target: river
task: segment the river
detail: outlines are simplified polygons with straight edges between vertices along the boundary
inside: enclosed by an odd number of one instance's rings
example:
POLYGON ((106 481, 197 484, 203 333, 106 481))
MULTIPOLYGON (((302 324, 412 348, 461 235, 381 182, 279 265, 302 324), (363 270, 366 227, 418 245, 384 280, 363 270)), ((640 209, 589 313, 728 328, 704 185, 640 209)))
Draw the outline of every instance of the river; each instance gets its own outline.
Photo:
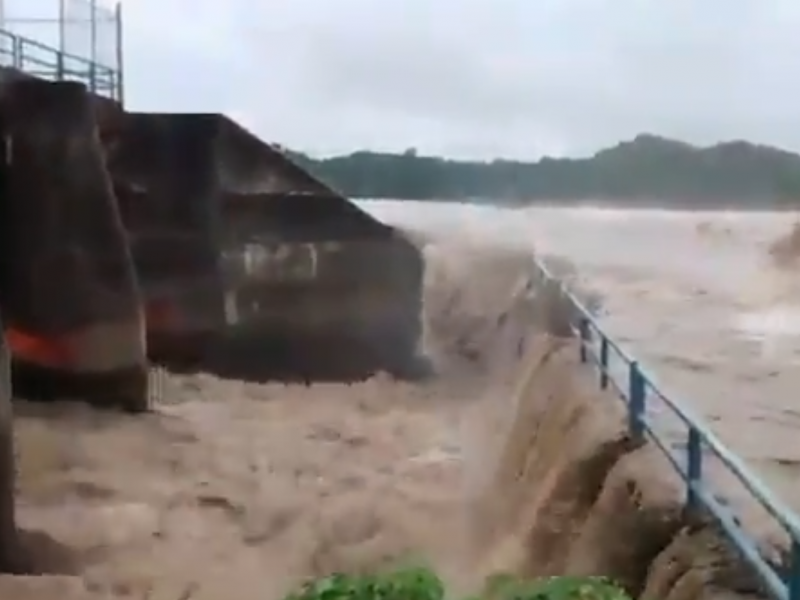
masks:
MULTIPOLYGON (((576 268, 582 285, 598 293, 602 299, 602 321, 608 332, 646 366, 669 396, 676 398, 698 415, 787 502, 800 509, 800 397, 800 275, 777 267, 769 254, 770 244, 788 233, 798 216, 790 213, 690 212, 585 208, 538 208, 511 210, 487 206, 410 202, 374 201, 361 204, 384 221, 433 234, 449 233, 537 251, 546 260, 556 258, 569 261, 576 268)), ((680 444, 678 423, 657 405, 650 406, 660 426, 680 444)))

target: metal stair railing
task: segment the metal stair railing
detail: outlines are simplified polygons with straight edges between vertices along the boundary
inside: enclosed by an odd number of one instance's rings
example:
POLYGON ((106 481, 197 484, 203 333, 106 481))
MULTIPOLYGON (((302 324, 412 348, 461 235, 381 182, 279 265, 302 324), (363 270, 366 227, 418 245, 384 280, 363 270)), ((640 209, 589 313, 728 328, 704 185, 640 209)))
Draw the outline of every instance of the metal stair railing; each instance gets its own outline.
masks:
POLYGON ((64 52, 46 44, 0 29, 0 66, 11 68, 35 77, 57 81, 69 80, 84 83, 91 93, 120 100, 120 90, 118 72, 111 68, 72 54, 64 52))

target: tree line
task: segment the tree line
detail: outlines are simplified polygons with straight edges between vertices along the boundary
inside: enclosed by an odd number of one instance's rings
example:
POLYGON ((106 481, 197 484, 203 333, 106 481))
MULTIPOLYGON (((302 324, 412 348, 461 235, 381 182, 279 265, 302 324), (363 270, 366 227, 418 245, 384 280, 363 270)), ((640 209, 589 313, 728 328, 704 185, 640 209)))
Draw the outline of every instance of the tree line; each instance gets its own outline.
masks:
POLYGON ((508 160, 464 161, 420 155, 412 149, 400 154, 360 151, 344 156, 318 159, 296 152, 289 153, 295 161, 347 196, 358 198, 387 198, 421 200, 466 200, 500 202, 510 204, 601 202, 621 204, 692 207, 770 208, 800 205, 800 155, 769 147, 738 141, 700 148, 681 142, 650 135, 640 135, 634 139, 600 151, 588 158, 544 158, 534 163, 508 160))

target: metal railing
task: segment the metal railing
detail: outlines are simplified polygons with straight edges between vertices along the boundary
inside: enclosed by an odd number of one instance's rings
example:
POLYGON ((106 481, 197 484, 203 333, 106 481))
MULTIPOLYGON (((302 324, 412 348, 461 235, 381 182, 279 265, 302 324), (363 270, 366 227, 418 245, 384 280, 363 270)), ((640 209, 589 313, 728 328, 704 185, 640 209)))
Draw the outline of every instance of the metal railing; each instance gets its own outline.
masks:
POLYGON ((117 72, 113 69, 84 58, 60 51, 53 47, 0 29, 0 65, 18 70, 31 76, 58 81, 67 80, 78 81, 85 84, 90 92, 119 100, 120 92, 117 72))
POLYGON ((668 397, 636 360, 608 336, 590 312, 567 288, 562 281, 550 273, 543 263, 534 261, 539 277, 557 287, 574 309, 577 316, 574 332, 580 341, 580 358, 583 363, 592 364, 599 371, 599 388, 613 391, 626 405, 629 434, 637 441, 652 441, 663 453, 685 483, 685 504, 688 510, 703 510, 713 517, 741 555, 754 569, 770 594, 777 600, 800 600, 800 521, 795 513, 782 504, 768 488, 704 424, 685 407, 668 397), (706 453, 712 454, 745 489, 786 531, 790 540, 790 562, 785 569, 775 567, 763 557, 753 536, 747 533, 734 514, 711 489, 711 483, 704 471, 704 457, 706 453), (660 403, 680 421, 685 432, 685 452, 677 453, 662 435, 658 434, 648 419, 645 408, 653 401, 660 403), (611 368, 615 360, 623 366, 622 374, 611 368))

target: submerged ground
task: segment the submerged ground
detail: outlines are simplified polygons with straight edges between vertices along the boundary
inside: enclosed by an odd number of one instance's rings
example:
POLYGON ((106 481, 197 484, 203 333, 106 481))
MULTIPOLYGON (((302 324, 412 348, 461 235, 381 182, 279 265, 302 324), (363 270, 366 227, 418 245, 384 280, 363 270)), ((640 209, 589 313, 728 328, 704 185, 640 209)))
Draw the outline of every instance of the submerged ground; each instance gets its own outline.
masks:
MULTIPOLYGON (((795 303, 800 301, 789 270, 776 268, 767 247, 791 228, 791 215, 716 215, 544 209, 518 212, 451 205, 379 202, 364 205, 377 216, 422 232, 428 238, 427 343, 441 376, 420 384, 397 382, 383 375, 357 385, 263 385, 199 376, 165 376, 156 414, 141 418, 96 413, 75 404, 44 408, 21 404, 18 409, 21 521, 44 557, 43 568, 61 574, 27 579, 0 577, 0 595, 16 599, 83 598, 214 599, 275 600, 303 578, 338 570, 367 569, 409 553, 434 563, 451 583, 468 589, 485 566, 475 554, 475 538, 491 527, 476 501, 488 492, 503 497, 493 473, 509 471, 497 461, 516 408, 512 400, 527 336, 522 289, 533 244, 546 256, 569 259, 578 266, 584 285, 599 290, 608 327, 635 350, 661 379, 708 419, 726 440, 791 501, 795 498, 800 447, 787 441, 800 422, 793 393, 800 381, 800 329, 792 330, 795 303)), ((567 378, 571 364, 553 372, 567 378)))
MULTIPOLYGON (((799 248, 789 243, 784 260, 775 260, 774 246, 789 237, 798 215, 792 213, 635 211, 606 209, 532 209, 512 212, 480 207, 455 208, 417 204, 409 207, 379 202, 373 212, 386 218, 433 231, 446 227, 448 222, 472 239, 491 239, 510 247, 530 248, 534 243, 544 257, 566 259, 576 267, 583 283, 602 297, 602 321, 610 332, 648 366, 666 390, 708 421, 714 430, 795 508, 800 508, 800 406, 796 391, 800 388, 800 263, 794 262, 799 248), (449 221, 458 212, 457 222, 449 221)), ((677 433, 679 426, 668 414, 660 415, 663 428, 677 433)), ((664 413, 657 402, 651 410, 664 413)))

